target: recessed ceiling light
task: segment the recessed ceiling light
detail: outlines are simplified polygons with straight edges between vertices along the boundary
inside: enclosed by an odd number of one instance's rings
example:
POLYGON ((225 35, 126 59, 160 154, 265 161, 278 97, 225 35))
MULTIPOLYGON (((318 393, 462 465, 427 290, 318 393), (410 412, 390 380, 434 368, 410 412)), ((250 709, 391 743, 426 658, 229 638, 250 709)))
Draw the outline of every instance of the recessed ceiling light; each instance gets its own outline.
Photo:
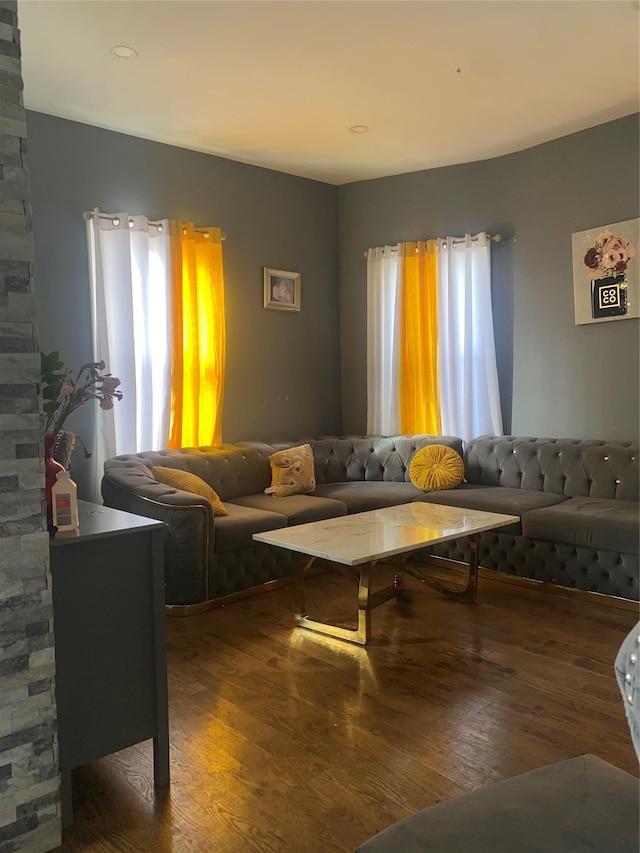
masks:
POLYGON ((350 133, 366 133, 369 129, 369 127, 365 125, 354 125, 349 128, 350 133))
POLYGON ((137 54, 136 50, 128 46, 122 45, 116 45, 111 48, 110 51, 112 54, 119 58, 126 59, 135 58, 137 54))

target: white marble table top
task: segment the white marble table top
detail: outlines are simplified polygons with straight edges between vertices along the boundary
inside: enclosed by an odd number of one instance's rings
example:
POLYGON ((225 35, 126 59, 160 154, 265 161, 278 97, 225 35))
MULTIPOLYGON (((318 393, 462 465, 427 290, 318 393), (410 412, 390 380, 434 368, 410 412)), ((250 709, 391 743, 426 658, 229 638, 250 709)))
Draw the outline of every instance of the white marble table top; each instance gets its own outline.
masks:
POLYGON ((518 516, 500 514, 423 502, 412 503, 283 528, 253 535, 254 540, 347 565, 355 565, 410 551, 443 541, 504 526, 520 520, 518 516))

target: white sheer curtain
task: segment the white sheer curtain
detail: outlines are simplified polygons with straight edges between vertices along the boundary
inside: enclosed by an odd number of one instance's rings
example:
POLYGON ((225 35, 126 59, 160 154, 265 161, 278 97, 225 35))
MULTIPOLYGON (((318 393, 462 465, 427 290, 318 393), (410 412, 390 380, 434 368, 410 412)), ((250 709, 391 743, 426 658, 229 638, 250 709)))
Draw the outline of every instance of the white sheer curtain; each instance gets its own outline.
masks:
POLYGON ((100 503, 99 491, 105 459, 116 455, 166 447, 168 443, 170 407, 169 391, 170 369, 169 355, 170 329, 170 252, 168 220, 153 225, 143 216, 122 213, 106 215, 95 209, 87 224, 92 305, 93 357, 95 361, 105 360, 108 371, 120 378, 123 397, 111 411, 96 411, 94 450, 96 497, 100 503))
POLYGON ((473 238, 467 234, 464 239, 449 237, 438 240, 438 315, 440 399, 443 434, 459 435, 465 441, 482 434, 503 435, 496 362, 491 295, 490 242, 486 233, 482 232, 473 238))
POLYGON ((398 247, 386 246, 369 250, 367 257, 367 434, 393 435, 399 432, 397 319, 399 258, 398 247))

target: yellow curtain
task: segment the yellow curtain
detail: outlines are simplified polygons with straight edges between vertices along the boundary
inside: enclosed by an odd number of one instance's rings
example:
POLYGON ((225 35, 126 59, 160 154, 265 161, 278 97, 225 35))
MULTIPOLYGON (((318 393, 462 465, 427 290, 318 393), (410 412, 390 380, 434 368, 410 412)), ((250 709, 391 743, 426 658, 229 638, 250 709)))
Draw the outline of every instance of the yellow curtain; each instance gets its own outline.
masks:
POLYGON ((171 415, 169 446, 173 448, 217 444, 221 442, 221 432, 225 363, 225 332, 224 287, 221 236, 220 228, 195 229, 194 224, 171 220, 172 312, 171 415))
POLYGON ((435 239, 424 242, 410 242, 400 244, 401 281, 399 307, 399 386, 400 432, 411 434, 423 433, 437 435, 442 434, 438 374, 438 356, 437 243, 435 239))

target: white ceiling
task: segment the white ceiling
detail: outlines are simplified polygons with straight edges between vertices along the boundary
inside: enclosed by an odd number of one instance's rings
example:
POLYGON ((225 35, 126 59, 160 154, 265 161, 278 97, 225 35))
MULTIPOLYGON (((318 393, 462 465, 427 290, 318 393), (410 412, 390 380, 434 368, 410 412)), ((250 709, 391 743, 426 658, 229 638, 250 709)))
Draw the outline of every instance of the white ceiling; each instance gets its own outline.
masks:
POLYGON ((336 184, 493 157, 512 152, 635 112, 639 109, 639 4, 636 0, 283 0, 18 0, 26 108, 191 149, 336 184), (125 44, 138 51, 135 59, 119 60, 110 53, 111 46, 125 44), (369 132, 352 134, 348 127, 365 124, 369 132))

